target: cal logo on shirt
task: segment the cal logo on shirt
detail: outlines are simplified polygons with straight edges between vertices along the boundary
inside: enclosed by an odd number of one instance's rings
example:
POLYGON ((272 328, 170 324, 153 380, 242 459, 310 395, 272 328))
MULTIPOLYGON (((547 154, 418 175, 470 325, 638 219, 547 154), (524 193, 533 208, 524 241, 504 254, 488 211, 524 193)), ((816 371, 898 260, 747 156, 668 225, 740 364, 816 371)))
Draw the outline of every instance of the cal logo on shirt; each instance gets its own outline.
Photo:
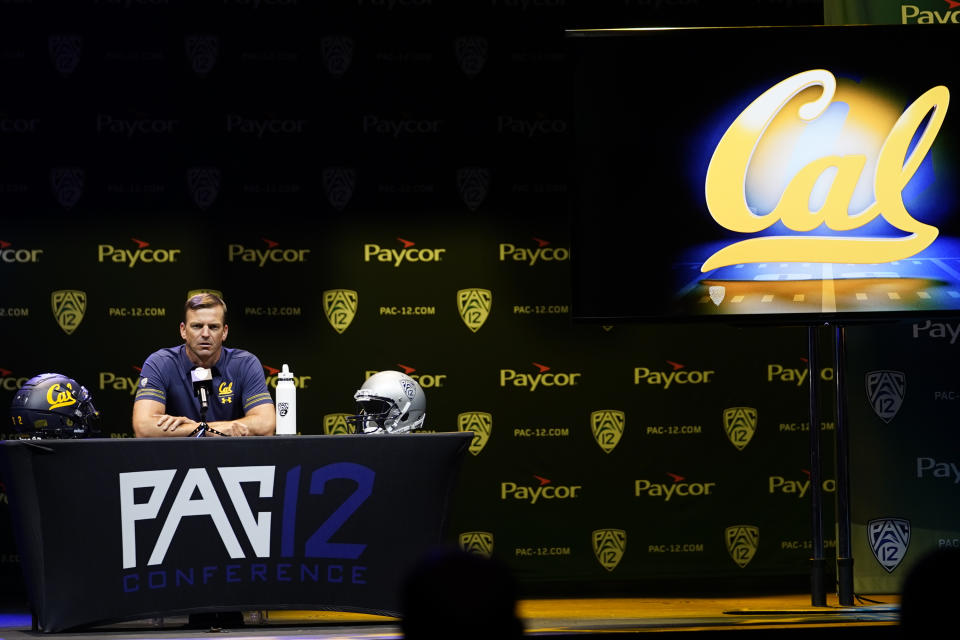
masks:
POLYGON ((233 397, 233 391, 232 387, 233 383, 225 381, 220 383, 218 390, 218 396, 222 405, 223 404, 232 403, 233 397))

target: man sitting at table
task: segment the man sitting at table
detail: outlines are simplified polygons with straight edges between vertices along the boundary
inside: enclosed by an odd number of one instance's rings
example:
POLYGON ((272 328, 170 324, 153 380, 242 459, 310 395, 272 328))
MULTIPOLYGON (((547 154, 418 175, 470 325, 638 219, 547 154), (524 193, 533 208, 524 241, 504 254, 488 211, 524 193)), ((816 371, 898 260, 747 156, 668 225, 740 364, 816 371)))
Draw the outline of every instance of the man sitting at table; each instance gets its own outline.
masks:
POLYGON ((185 319, 180 324, 180 332, 185 344, 156 351, 147 358, 143 366, 133 407, 132 424, 136 437, 189 436, 198 433, 201 420, 200 404, 194 393, 191 372, 196 367, 212 369, 212 393, 206 417, 209 428, 204 435, 244 436, 249 435, 273 435, 275 431, 275 408, 266 384, 262 365, 256 356, 246 350, 223 347, 228 332, 225 301, 211 293, 202 293, 187 299, 185 306, 185 319))

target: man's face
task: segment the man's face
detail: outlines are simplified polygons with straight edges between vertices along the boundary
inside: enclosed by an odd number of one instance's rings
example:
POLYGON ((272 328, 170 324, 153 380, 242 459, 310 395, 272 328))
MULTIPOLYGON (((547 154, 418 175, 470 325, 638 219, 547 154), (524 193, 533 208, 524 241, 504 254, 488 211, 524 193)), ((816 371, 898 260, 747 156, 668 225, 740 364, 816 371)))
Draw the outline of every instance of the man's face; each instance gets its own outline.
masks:
POLYGON ((188 357, 194 364, 209 367, 216 363, 219 358, 222 344, 227 335, 228 327, 224 323, 223 307, 216 306, 187 311, 185 321, 180 326, 181 337, 184 339, 188 357))

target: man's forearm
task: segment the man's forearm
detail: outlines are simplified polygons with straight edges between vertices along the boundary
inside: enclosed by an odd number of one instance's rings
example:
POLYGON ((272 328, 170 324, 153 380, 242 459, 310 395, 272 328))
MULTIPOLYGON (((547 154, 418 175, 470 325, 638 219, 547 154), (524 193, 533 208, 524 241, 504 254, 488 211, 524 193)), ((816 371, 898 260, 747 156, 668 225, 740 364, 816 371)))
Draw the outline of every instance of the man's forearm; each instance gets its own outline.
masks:
POLYGON ((235 424, 240 423, 246 427, 246 435, 255 435, 259 436, 275 434, 275 409, 273 404, 263 404, 252 408, 242 417, 232 421, 223 421, 208 423, 211 427, 228 435, 242 435, 234 432, 236 429, 235 424))

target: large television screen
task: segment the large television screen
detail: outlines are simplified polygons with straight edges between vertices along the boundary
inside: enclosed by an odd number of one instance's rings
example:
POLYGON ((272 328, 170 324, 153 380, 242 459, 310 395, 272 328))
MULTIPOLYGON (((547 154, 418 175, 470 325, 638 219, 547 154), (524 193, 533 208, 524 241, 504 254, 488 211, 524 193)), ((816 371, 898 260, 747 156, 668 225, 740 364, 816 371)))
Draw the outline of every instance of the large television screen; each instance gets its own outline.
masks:
POLYGON ((960 31, 956 27, 918 26, 793 27, 572 30, 567 33, 572 50, 575 145, 572 156, 572 308, 575 319, 660 321, 718 319, 793 323, 889 316, 947 315, 960 312, 960 174, 958 164, 960 105, 949 108, 950 96, 960 96, 960 70, 955 47, 960 31))

